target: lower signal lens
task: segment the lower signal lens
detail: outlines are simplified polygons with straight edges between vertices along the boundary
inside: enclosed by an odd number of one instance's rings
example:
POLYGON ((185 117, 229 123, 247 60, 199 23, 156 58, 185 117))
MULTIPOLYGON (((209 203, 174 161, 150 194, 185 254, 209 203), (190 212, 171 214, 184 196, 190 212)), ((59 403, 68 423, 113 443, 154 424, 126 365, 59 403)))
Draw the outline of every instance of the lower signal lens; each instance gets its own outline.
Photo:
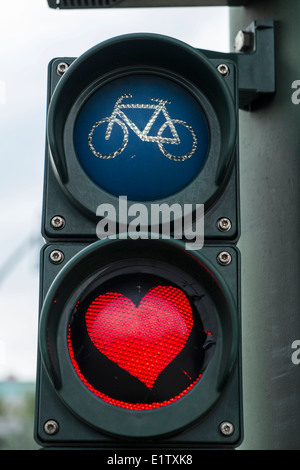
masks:
POLYGON ((70 320, 68 336, 68 349, 73 366, 80 379, 96 396, 113 405, 134 410, 144 410, 162 407, 180 399, 200 380, 203 370, 205 355, 205 344, 211 332, 205 332, 199 313, 194 309, 193 304, 182 289, 157 276, 137 273, 115 278, 101 286, 94 288, 78 301, 70 320))

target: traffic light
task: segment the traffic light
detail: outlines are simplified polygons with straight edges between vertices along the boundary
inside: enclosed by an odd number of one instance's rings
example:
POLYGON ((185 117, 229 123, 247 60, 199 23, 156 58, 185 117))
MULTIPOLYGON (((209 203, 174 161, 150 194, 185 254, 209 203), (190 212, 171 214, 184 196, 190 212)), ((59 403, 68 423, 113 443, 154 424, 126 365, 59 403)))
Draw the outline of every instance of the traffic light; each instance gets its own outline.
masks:
POLYGON ((233 61, 208 55, 172 38, 151 34, 130 34, 102 42, 78 58, 56 58, 49 65, 47 133, 42 230, 47 243, 41 251, 39 345, 35 437, 45 447, 90 447, 100 449, 235 448, 242 438, 240 343, 240 259, 236 244, 239 237, 239 209, 237 128, 238 90, 236 66, 233 61))

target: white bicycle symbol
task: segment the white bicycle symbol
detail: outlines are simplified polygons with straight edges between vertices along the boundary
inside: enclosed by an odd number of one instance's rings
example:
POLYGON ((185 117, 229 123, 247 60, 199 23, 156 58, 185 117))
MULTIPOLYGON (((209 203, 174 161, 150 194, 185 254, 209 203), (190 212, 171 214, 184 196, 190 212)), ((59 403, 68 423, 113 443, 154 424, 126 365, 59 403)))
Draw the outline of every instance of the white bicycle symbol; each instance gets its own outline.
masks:
POLYGON ((123 99, 132 98, 132 94, 124 94, 117 99, 112 113, 110 117, 106 117, 96 122, 91 129, 88 136, 88 144, 90 149, 95 156, 104 159, 109 159, 114 158, 123 152, 128 143, 129 137, 128 127, 144 142, 153 142, 157 143, 160 150, 164 156, 174 161, 183 161, 191 157, 197 148, 197 140, 196 135, 192 127, 184 121, 177 119, 172 120, 166 108, 166 104, 170 104, 170 100, 151 98, 151 100, 159 104, 126 104, 122 103, 123 99), (93 144, 93 138, 95 130, 103 123, 108 123, 105 135, 105 140, 109 140, 111 135, 114 124, 119 125, 123 132, 123 140, 122 144, 118 149, 111 153, 102 153, 96 150, 93 144), (175 127, 179 125, 185 127, 190 133, 192 137, 192 148, 188 153, 182 156, 176 156, 171 154, 164 148, 164 144, 180 145, 181 141, 175 127), (153 109, 154 111, 151 117, 142 131, 136 126, 132 120, 127 117, 123 109, 153 109), (166 120, 155 135, 148 135, 160 112, 162 112, 166 120), (166 128, 170 129, 172 137, 164 137, 163 134, 166 128))

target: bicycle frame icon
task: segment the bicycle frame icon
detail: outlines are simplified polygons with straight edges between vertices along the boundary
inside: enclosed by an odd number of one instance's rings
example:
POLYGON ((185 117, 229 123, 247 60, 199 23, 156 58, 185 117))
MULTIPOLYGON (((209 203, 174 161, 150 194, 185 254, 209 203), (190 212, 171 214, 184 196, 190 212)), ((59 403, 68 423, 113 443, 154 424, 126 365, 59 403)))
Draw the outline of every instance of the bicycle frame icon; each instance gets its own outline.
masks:
POLYGON ((193 155, 197 148, 197 137, 192 127, 184 121, 177 119, 171 119, 166 107, 171 101, 165 99, 151 98, 151 101, 158 104, 138 104, 132 103, 126 104, 122 103, 124 99, 132 98, 132 94, 123 94, 117 99, 110 117, 105 117, 94 124, 91 129, 88 136, 88 144, 90 149, 95 156, 102 159, 111 159, 116 157, 122 153, 128 144, 129 138, 129 128, 144 142, 152 142, 157 143, 160 150, 164 156, 174 161, 184 161, 188 159, 193 155), (113 129, 114 125, 120 126, 123 132, 123 140, 121 146, 113 152, 106 154, 96 150, 93 144, 93 137, 95 131, 100 125, 107 123, 105 135, 105 140, 109 140, 113 129), (164 144, 169 144, 178 146, 181 142, 177 130, 178 126, 182 126, 188 130, 192 138, 192 145, 190 151, 184 155, 180 156, 173 155, 164 148, 164 144), (152 109, 153 113, 143 130, 140 130, 134 122, 126 116, 125 109, 152 109), (159 129, 156 135, 149 135, 152 127, 161 112, 166 120, 159 129), (168 137, 164 136, 164 130, 169 129, 172 137, 168 137))

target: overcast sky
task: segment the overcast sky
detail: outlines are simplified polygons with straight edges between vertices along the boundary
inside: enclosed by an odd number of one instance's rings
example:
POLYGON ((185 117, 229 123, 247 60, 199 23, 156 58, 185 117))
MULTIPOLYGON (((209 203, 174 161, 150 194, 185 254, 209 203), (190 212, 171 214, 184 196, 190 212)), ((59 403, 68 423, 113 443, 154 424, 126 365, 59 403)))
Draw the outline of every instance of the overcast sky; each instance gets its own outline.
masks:
POLYGON ((46 114, 47 66, 51 58, 67 56, 76 57, 103 40, 122 34, 138 32, 149 32, 163 34, 180 39, 195 47, 227 52, 229 48, 228 9, 216 7, 145 9, 110 9, 62 11, 48 9, 47 0, 0 0, 0 155, 1 161, 0 184, 1 243, 0 276, 0 381, 11 375, 23 380, 35 380, 37 346, 39 253, 43 241, 40 235, 46 114))

